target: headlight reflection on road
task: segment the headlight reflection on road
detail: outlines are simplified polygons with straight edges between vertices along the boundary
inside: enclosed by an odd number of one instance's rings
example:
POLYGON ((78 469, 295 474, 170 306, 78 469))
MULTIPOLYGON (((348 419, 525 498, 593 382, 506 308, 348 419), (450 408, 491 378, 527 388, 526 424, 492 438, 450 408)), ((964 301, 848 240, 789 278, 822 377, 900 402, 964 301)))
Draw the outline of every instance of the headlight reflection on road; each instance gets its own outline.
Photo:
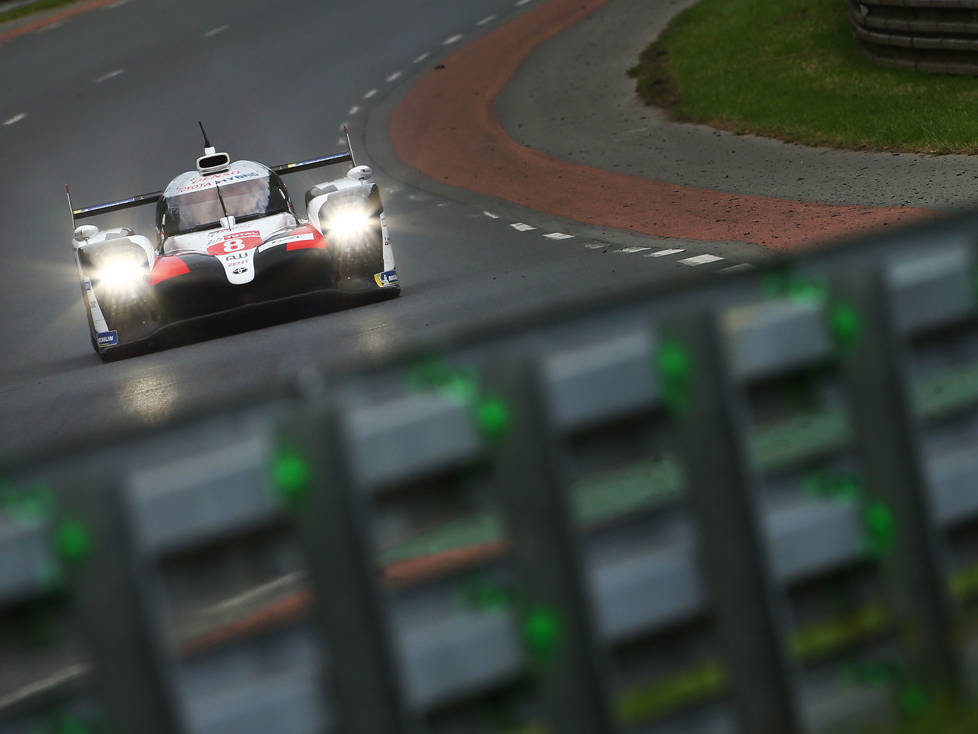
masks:
POLYGON ((117 394, 121 408, 125 413, 136 417, 149 426, 162 423, 172 414, 180 389, 174 374, 162 370, 155 373, 143 374, 128 381, 120 388, 117 394))

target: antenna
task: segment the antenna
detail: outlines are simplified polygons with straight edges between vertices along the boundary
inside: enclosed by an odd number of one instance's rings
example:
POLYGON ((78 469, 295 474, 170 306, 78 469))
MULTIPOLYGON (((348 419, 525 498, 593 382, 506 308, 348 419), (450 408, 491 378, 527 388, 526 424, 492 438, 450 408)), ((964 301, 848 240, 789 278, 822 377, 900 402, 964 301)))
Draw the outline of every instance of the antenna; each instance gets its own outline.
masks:
POLYGON ((65 185, 65 190, 72 222, 72 227, 74 228, 75 219, 71 200, 69 187, 67 183, 65 185))
POLYGON ((204 128, 201 121, 197 121, 204 138, 205 149, 212 148, 213 147, 204 128))
POLYGON ((353 151, 348 127, 345 125, 343 127, 346 139, 352 165, 352 167, 356 167, 357 165, 353 151))

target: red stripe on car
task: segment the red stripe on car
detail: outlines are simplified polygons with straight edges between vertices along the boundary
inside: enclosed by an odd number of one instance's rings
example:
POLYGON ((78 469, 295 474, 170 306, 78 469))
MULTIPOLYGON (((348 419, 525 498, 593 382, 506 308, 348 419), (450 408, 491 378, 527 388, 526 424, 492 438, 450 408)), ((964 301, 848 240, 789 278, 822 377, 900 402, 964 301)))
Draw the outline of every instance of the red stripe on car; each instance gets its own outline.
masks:
POLYGON ((150 284, 155 285, 170 278, 189 273, 190 270, 187 264, 181 258, 174 256, 165 256, 156 260, 150 275, 150 284))

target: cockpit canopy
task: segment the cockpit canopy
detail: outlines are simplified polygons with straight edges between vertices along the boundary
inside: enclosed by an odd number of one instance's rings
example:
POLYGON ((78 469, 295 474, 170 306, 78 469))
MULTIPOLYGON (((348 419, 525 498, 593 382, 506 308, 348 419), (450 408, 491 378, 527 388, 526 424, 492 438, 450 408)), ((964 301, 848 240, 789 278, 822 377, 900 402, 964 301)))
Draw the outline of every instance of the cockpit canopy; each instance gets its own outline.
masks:
POLYGON ((225 213, 240 222, 293 211, 288 192, 280 177, 265 166, 251 161, 237 161, 228 170, 217 174, 202 174, 198 172, 187 172, 174 179, 164 191, 157 206, 157 226, 162 239, 177 235, 218 228, 225 213))

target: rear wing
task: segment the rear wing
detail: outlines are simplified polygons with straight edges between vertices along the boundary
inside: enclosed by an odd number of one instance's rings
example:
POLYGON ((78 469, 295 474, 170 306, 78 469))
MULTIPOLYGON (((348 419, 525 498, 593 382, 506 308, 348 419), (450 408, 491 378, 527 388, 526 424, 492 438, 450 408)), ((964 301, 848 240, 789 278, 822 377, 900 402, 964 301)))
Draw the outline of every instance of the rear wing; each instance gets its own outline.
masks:
MULTIPOLYGON (((77 209, 73 209, 68 184, 65 188, 73 224, 77 220, 124 209, 156 203, 162 197, 163 191, 158 191, 139 195, 120 200, 77 209)), ((296 173, 312 169, 345 162, 349 162, 355 166, 355 160, 352 150, 348 147, 347 151, 304 161, 273 166, 270 170, 279 175, 285 174, 296 173)), ((349 136, 347 131, 347 141, 349 146, 349 136)))

